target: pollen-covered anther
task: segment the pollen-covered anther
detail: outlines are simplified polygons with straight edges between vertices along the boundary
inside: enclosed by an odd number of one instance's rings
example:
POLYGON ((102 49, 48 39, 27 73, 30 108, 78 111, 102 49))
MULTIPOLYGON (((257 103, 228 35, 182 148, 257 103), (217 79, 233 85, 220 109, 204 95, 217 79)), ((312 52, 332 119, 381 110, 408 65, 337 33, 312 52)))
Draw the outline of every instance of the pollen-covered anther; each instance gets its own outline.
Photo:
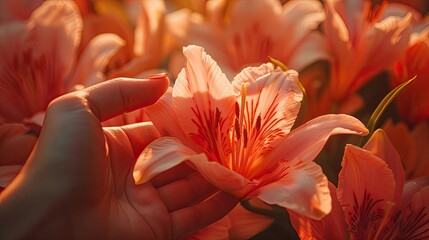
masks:
POLYGON ((258 131, 261 129, 261 118, 260 114, 257 118, 255 126, 257 132, 258 131))
POLYGON ((241 135, 240 131, 240 127, 237 119, 235 119, 234 126, 234 130, 236 134, 236 139, 239 140, 240 140, 241 135))
POLYGON ((243 143, 244 149, 247 145, 248 138, 247 134, 247 131, 244 127, 243 132, 243 143))

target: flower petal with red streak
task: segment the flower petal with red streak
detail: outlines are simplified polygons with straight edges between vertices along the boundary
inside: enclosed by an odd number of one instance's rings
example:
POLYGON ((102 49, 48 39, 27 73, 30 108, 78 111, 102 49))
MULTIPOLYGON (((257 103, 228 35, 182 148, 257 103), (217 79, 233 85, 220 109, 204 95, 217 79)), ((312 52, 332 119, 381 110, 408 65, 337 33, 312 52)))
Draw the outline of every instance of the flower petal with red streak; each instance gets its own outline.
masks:
POLYGON ((248 197, 251 198, 256 197, 268 204, 275 204, 293 211, 313 219, 320 219, 328 214, 331 210, 331 198, 328 186, 328 181, 320 166, 313 162, 303 162, 295 161, 295 165, 289 162, 284 162, 278 166, 282 169, 287 169, 285 175, 281 178, 257 189, 251 192, 248 197))
POLYGON ((241 197, 252 188, 255 184, 238 174, 223 166, 216 162, 209 162, 205 154, 198 154, 189 148, 180 143, 177 139, 170 137, 162 137, 149 144, 138 158, 133 172, 133 176, 136 183, 140 184, 148 181, 160 173, 173 167, 185 161, 205 177, 208 181, 221 190, 233 194, 234 196, 241 197))
POLYGON ((173 105, 176 111, 176 115, 181 126, 185 133, 206 150, 209 146, 213 147, 212 152, 219 157, 226 156, 221 152, 228 149, 226 135, 232 124, 236 99, 232 86, 215 62, 211 57, 207 55, 201 47, 193 46, 184 47, 184 54, 187 59, 186 67, 182 70, 177 79, 173 88, 173 105), (218 141, 219 146, 215 144, 218 141))
POLYGON ((372 153, 376 156, 385 161, 388 165, 388 166, 392 171, 395 178, 396 187, 395 194, 395 202, 398 201, 402 194, 404 184, 405 180, 405 176, 401 160, 399 155, 383 130, 379 129, 372 135, 369 141, 365 144, 364 149, 372 153))
POLYGON ((393 202, 395 197, 395 191, 396 185, 393 173, 386 162, 372 153, 368 151, 352 145, 347 145, 345 149, 342 165, 342 169, 339 174, 338 193, 338 198, 343 208, 349 228, 354 235, 360 231, 362 235, 365 231, 370 231, 365 226, 368 224, 373 224, 384 216, 371 214, 381 209, 386 210, 386 202, 393 202))

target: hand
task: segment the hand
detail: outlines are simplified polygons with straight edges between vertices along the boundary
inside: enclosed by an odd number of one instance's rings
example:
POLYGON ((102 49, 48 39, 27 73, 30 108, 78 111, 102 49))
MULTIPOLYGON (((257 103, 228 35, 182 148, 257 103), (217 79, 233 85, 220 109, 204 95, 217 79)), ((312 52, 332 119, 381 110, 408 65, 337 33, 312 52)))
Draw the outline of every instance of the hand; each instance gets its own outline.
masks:
POLYGON ((142 123, 120 127, 102 128, 100 122, 127 111, 131 111, 154 103, 164 92, 168 86, 168 79, 163 75, 157 75, 145 80, 133 80, 129 79, 113 80, 79 91, 59 97, 49 105, 39 139, 20 173, 14 180, 0 195, 0 239, 26 238, 59 239, 76 239, 175 239, 182 238, 225 216, 239 201, 226 194, 218 191, 188 166, 182 165, 161 174, 147 184, 135 185, 132 176, 132 172, 136 158, 145 146, 159 136, 155 128, 149 123, 142 123))

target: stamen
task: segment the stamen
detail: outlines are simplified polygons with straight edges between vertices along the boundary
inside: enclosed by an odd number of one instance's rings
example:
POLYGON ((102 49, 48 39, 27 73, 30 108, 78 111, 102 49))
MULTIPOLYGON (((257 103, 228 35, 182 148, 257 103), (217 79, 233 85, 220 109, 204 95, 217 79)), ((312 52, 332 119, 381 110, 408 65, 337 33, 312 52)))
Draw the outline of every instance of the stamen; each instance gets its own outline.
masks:
POLYGON ((235 113, 237 118, 239 118, 240 114, 239 104, 236 102, 235 105, 235 113))
POLYGON ((243 129, 243 140, 244 148, 246 148, 248 139, 247 136, 247 131, 244 127, 243 129))
POLYGON ((239 124, 237 119, 236 119, 234 124, 234 128, 236 135, 236 139, 239 140, 240 140, 240 136, 241 136, 239 124))
POLYGON ((257 118, 256 123, 256 127, 255 125, 256 129, 256 130, 258 133, 261 128, 261 118, 260 114, 257 118))
POLYGON ((242 90, 241 93, 241 105, 240 112, 241 114, 239 116, 240 130, 243 126, 244 112, 245 104, 247 93, 247 89, 250 84, 248 83, 243 83, 241 86, 242 90))

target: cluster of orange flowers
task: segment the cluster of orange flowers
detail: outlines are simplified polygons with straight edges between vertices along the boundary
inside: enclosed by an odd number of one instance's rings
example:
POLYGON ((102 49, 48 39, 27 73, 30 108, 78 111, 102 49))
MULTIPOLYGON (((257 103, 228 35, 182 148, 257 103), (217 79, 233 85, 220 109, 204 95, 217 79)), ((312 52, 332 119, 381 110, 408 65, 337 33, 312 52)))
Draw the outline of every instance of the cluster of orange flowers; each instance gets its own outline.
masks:
POLYGON ((151 106, 103 122, 103 126, 115 126, 151 120, 162 136, 147 146, 137 160, 133 175, 137 185, 146 182, 158 174, 184 162, 196 169, 214 186, 241 199, 241 203, 223 219, 197 233, 194 238, 273 239, 298 236, 302 239, 389 239, 429 239, 429 95, 429 37, 429 3, 424 1, 308 0, 141 0, 5 1, 0 6, 0 186, 6 187, 23 165, 37 140, 48 104, 58 96, 115 78, 142 78, 154 73, 167 72, 172 84, 170 88, 158 102, 151 106))

